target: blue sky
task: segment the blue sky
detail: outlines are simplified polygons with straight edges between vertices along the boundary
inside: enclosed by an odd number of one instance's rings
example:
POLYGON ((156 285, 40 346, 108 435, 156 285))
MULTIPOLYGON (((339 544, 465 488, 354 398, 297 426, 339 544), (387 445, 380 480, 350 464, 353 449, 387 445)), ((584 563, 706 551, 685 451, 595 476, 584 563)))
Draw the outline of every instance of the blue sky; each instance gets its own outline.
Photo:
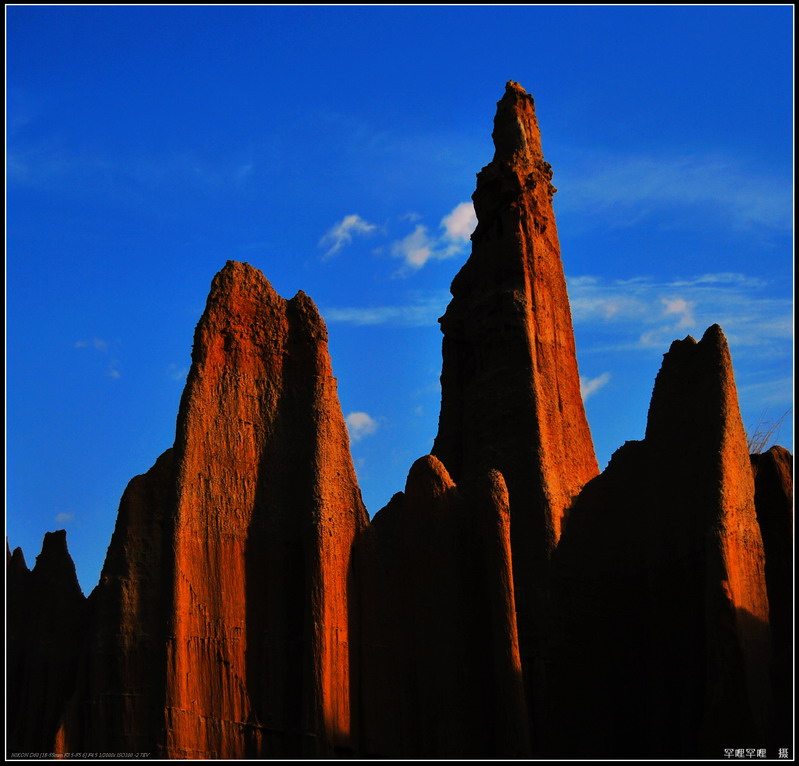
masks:
MULTIPOLYGON (((536 99, 545 155, 554 168, 555 204, 588 414, 601 467, 625 440, 642 438, 653 380, 670 342, 719 322, 730 340, 744 422, 775 421, 792 406, 793 258, 792 219, 793 10, 790 6, 665 7, 209 7, 7 6, 7 534, 11 547, 22 546, 31 567, 46 531, 65 527, 84 591, 96 585, 124 487, 170 445, 193 337, 213 275, 231 258, 260 268, 284 298, 302 289, 313 298, 328 323, 331 355, 365 502, 373 514, 400 488, 413 460, 429 451, 437 428, 441 338, 436 321, 447 305, 449 282, 467 257, 475 174, 492 159, 492 116, 507 79, 518 80, 536 99)), ((793 449, 792 411, 782 425, 778 441, 793 449)))

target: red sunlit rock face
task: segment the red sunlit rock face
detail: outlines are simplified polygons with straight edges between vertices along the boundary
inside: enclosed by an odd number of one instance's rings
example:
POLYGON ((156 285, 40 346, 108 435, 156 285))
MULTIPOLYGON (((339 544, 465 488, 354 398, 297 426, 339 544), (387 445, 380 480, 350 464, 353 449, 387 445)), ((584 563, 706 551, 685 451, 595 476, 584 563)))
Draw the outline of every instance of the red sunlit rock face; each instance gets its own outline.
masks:
POLYGON ((166 653, 165 755, 183 757, 218 754, 233 757, 300 752, 311 757, 350 747, 350 730, 347 580, 353 537, 367 522, 350 457, 348 438, 329 361, 326 329, 312 301, 301 292, 288 302, 277 295, 258 270, 231 261, 215 279, 205 313, 196 330, 192 365, 180 409, 175 447, 176 502, 172 522, 173 567, 166 653))
POLYGON ((21 549, 8 554, 8 752, 145 753, 164 758, 652 758, 720 758, 729 746, 785 747, 792 731, 792 457, 781 447, 749 459, 728 348, 719 326, 672 344, 655 383, 645 439, 622 446, 599 476, 580 394, 571 320, 552 207, 551 169, 543 159, 533 99, 511 81, 498 107, 494 128, 495 157, 478 175, 472 254, 452 283, 453 299, 443 318, 442 408, 433 451, 412 464, 405 487, 370 521, 362 504, 330 363, 325 325, 308 296, 282 299, 257 268, 230 261, 215 278, 195 335, 191 369, 181 402, 174 445, 125 490, 99 583, 87 600, 80 592, 63 532, 48 534, 34 570, 28 571, 21 549))
POLYGON ((347 580, 353 536, 368 523, 351 463, 347 435, 328 358, 326 330, 311 300, 301 293, 287 301, 278 296, 260 272, 245 264, 229 262, 214 280, 204 315, 196 330, 192 366, 181 403, 175 444, 146 475, 135 478, 127 489, 94 603, 94 626, 80 686, 65 717, 58 746, 66 752, 97 751, 151 752, 166 757, 324 756, 351 750, 347 580))

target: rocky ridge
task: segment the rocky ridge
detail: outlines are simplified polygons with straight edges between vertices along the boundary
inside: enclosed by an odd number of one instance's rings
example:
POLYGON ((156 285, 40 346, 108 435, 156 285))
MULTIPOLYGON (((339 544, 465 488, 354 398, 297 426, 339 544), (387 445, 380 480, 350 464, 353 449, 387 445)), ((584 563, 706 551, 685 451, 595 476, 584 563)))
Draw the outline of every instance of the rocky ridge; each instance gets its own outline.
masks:
POLYGON ((369 521, 361 500, 330 363, 325 325, 308 296, 282 299, 257 269, 232 261, 216 276, 195 336, 192 365, 180 406, 174 445, 125 490, 100 581, 87 600, 80 593, 63 532, 49 534, 32 572, 19 549, 8 555, 9 752, 139 752, 167 758, 393 757, 397 758, 720 757, 731 741, 780 745, 791 730, 792 561, 792 457, 780 447, 749 459, 729 353, 721 328, 672 344, 655 383, 645 439, 623 445, 600 476, 582 403, 568 300, 552 205, 551 169, 544 160, 532 97, 511 81, 496 110, 494 159, 478 174, 472 254, 452 283, 452 301, 443 318, 442 412, 432 452, 412 465, 405 488, 369 521))

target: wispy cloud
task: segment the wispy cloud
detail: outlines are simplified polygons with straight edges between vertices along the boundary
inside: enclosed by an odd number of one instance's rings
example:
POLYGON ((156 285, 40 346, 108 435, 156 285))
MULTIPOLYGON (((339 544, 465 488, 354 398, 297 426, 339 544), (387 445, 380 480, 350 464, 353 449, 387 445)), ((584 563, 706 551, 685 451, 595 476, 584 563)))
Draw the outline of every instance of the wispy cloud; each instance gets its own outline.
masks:
POLYGON ((184 382, 189 370, 187 366, 182 366, 172 363, 167 366, 167 375, 171 380, 179 382, 184 382))
POLYGON ((720 156, 602 156, 596 154, 581 156, 559 174, 559 210, 579 212, 583 216, 602 216, 603 220, 618 225, 632 225, 652 213, 670 209, 701 210, 702 216, 713 215, 738 229, 756 226, 788 231, 792 224, 792 185, 790 177, 767 174, 736 159, 720 156))
POLYGON ((346 216, 327 231, 319 241, 319 247, 328 247, 322 259, 331 257, 341 250, 345 245, 351 243, 354 234, 366 234, 375 230, 377 226, 366 221, 357 214, 352 214, 346 216))
POLYGON ((675 316, 677 320, 676 324, 674 325, 675 329, 690 328, 696 326, 696 321, 693 315, 693 309, 695 304, 680 297, 664 297, 659 300, 664 307, 663 313, 665 317, 675 316))
POLYGON ((611 374, 606 372, 594 378, 588 378, 580 377, 580 389, 582 397, 584 401, 605 386, 611 380, 611 374))
POLYGON ((62 512, 55 515, 55 521, 60 524, 66 523, 72 521, 75 515, 71 513, 62 512))
POLYGON ((403 259, 408 267, 415 269, 421 268, 435 253, 436 242, 430 235, 425 225, 417 225, 412 233, 400 240, 394 242, 391 246, 391 255, 403 259))
POLYGON ((393 242, 390 248, 391 255, 404 261, 404 267, 396 275, 403 276, 418 270, 431 260, 440 260, 453 257, 464 252, 477 222, 472 203, 464 202, 459 204, 449 213, 443 217, 439 225, 440 234, 432 234, 425 225, 417 224, 413 231, 401 239, 393 242))
POLYGON ((109 343, 101 338, 94 337, 89 340, 78 340, 72 345, 76 349, 91 349, 108 358, 108 365, 106 371, 109 378, 116 379, 121 378, 121 373, 119 369, 120 360, 110 356, 109 343))
POLYGON ((74 347, 77 348, 84 348, 91 347, 100 352, 106 352, 108 349, 108 342, 99 338, 93 338, 90 340, 79 340, 75 342, 74 347))
POLYGON ((608 280, 592 276, 581 276, 567 279, 574 325, 594 330, 611 327, 618 340, 614 342, 614 349, 646 349, 667 347, 670 342, 689 333, 700 334, 710 325, 716 323, 721 325, 732 346, 751 348, 761 355, 769 353, 783 355, 789 353, 792 336, 792 304, 790 300, 770 297, 764 293, 765 282, 742 274, 720 273, 663 281, 642 277, 624 280, 608 280))
POLYGON ((760 402, 764 407, 778 407, 783 406, 787 403, 792 403, 794 399, 794 379, 788 376, 784 376, 769 380, 746 384, 739 386, 739 394, 752 400, 760 402))
POLYGON ((177 185, 184 189, 196 188, 212 193, 246 188, 256 172, 255 160, 235 156, 222 158, 206 156, 199 152, 187 152, 160 156, 154 152, 133 154, 76 145, 65 145, 52 136, 34 141, 20 139, 10 143, 7 155, 7 179, 10 186, 110 195, 116 199, 139 200, 143 189, 151 191, 177 185))
POLYGON ((438 291, 434 293, 417 296, 408 303, 401 305, 362 307, 335 307, 323 308, 321 312, 326 322, 351 324, 356 326, 385 325, 404 327, 433 326, 443 313, 451 296, 448 291, 438 291))
POLYGON ((352 441, 355 442, 359 441, 365 437, 375 433, 378 429, 379 425, 378 421, 365 412, 351 412, 346 416, 345 421, 352 441))

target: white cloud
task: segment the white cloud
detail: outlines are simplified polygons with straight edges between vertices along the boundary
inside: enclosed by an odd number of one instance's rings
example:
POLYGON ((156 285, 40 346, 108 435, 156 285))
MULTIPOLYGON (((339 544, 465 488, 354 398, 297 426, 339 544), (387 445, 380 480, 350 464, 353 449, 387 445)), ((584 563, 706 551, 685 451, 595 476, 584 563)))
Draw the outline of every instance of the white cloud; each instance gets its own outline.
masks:
POLYGON ((331 227, 319 241, 320 248, 330 246, 322 258, 328 258, 340 251, 343 247, 351 242, 354 234, 366 234, 377 229, 376 225, 369 223, 356 214, 346 216, 338 223, 331 227))
POLYGON ((391 249, 392 256, 402 258, 408 266, 414 269, 421 268, 434 254, 435 241, 428 235, 426 226, 417 225, 414 231, 402 239, 393 243, 391 249))
POLYGON ((767 282, 761 279, 744 275, 739 273, 725 272, 700 275, 684 281, 678 280, 672 282, 671 284, 676 287, 684 286, 709 285, 732 285, 740 287, 758 288, 767 286, 767 282))
POLYGON ((63 513, 58 513, 55 517, 55 521, 60 524, 69 522, 73 520, 75 514, 62 512, 63 513))
POLYGON ((471 201, 458 204, 452 211, 442 218, 439 227, 444 230, 440 236, 431 235, 425 225, 418 224, 412 232, 402 239, 393 242, 390 249, 391 255, 404 261, 406 267, 397 274, 401 276, 419 269, 430 260, 441 260, 453 257, 465 251, 477 221, 471 201))
POLYGON ((352 441, 355 442, 359 441, 363 438, 376 432, 378 428, 378 422, 365 412, 351 412, 346 416, 345 421, 352 441))
POLYGON ((790 353, 793 320, 791 299, 769 297, 763 293, 764 281, 733 273, 720 273, 663 281, 645 277, 623 280, 604 280, 590 275, 567 279, 573 320, 578 330, 583 327, 596 334, 607 328, 615 338, 612 346, 594 345, 589 351, 666 348, 674 339, 685 336, 688 330, 695 331, 698 338, 711 324, 717 323, 721 325, 730 344, 738 349, 747 348, 761 357, 772 355, 783 357, 790 353))
POLYGON ((582 397, 584 401, 603 387, 610 381, 612 375, 608 372, 606 372, 594 378, 586 378, 580 377, 580 389, 582 397))
POLYGON ((676 315, 678 319, 675 329, 680 329, 693 327, 697 324, 692 312, 695 304, 679 297, 665 297, 660 299, 666 316, 676 315))
POLYGON ((350 324, 358 326, 386 325, 404 327, 434 326, 438 318, 443 314, 451 297, 448 291, 443 290, 428 294, 417 295, 415 299, 404 305, 365 307, 333 307, 321 309, 325 322, 350 324))
POLYGON ((441 226, 445 228, 445 236, 454 241, 468 242, 477 224, 477 220, 472 202, 464 202, 456 206, 451 213, 444 217, 441 222, 441 226))

